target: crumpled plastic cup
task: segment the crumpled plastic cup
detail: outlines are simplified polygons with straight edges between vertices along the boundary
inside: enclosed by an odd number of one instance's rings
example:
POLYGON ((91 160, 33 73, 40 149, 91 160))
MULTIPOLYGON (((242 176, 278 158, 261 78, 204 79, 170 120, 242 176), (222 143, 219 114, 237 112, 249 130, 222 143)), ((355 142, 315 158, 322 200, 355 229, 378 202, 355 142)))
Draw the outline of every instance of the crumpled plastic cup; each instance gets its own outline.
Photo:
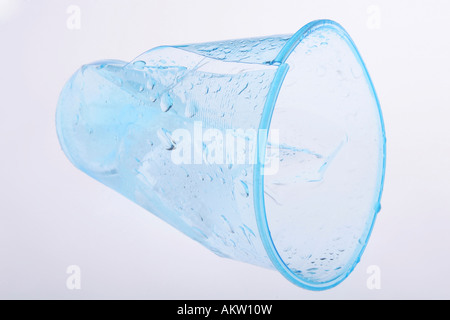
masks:
POLYGON ((376 216, 379 210, 385 169, 385 135, 379 103, 366 68, 353 42, 341 26, 332 21, 322 20, 309 23, 293 35, 214 42, 181 46, 164 46, 149 50, 129 63, 121 61, 102 61, 86 65, 76 72, 62 90, 57 111, 57 131, 63 151, 77 168, 132 200, 219 255, 265 267, 276 269, 296 285, 313 290, 328 289, 343 281, 355 267, 367 243, 376 216))

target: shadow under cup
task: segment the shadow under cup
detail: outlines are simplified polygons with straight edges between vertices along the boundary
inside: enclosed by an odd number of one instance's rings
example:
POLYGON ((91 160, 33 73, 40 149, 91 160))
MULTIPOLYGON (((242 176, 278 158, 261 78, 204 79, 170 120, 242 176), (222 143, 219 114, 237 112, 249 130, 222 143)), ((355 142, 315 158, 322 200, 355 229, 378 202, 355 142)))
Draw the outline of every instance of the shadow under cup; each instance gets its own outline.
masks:
POLYGON ((345 31, 335 22, 322 20, 310 23, 293 35, 247 39, 154 48, 128 63, 120 61, 102 61, 84 66, 73 75, 61 93, 56 117, 58 134, 64 152, 76 167, 137 203, 220 256, 279 270, 285 277, 297 285, 312 290, 332 288, 346 278, 356 265, 367 243, 380 204, 385 168, 385 137, 380 107, 368 73, 353 42, 345 31))

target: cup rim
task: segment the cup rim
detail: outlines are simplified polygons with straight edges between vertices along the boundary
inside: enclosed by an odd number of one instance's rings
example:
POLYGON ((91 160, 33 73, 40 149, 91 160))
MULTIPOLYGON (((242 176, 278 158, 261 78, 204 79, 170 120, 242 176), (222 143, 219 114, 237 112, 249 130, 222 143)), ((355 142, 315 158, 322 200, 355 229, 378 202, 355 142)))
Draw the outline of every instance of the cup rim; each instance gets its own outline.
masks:
POLYGON ((265 132, 265 135, 258 135, 257 148, 257 159, 254 165, 253 175, 254 191, 254 203, 257 226, 260 234, 263 245, 269 258, 277 270, 286 278, 293 283, 303 288, 315 291, 319 291, 329 289, 336 286, 348 277, 349 274, 353 271, 360 259, 366 247, 372 231, 377 214, 380 208, 379 204, 381 199, 384 184, 386 160, 386 144, 384 123, 379 101, 372 82, 365 65, 353 41, 343 27, 335 21, 329 20, 317 20, 309 23, 303 27, 292 36, 283 47, 271 64, 279 66, 271 85, 263 111, 259 127, 259 132, 265 132), (271 236, 270 229, 266 214, 264 195, 264 175, 263 175, 266 145, 272 117, 278 96, 289 67, 285 62, 298 45, 310 34, 322 28, 331 29, 344 39, 360 65, 369 88, 377 107, 381 126, 382 142, 382 167, 379 173, 381 176, 379 180, 380 184, 375 195, 376 202, 374 207, 376 208, 375 213, 362 248, 358 253, 357 249, 354 254, 347 264, 347 270, 335 278, 324 282, 313 282, 303 278, 292 271, 286 264, 279 254, 271 236))

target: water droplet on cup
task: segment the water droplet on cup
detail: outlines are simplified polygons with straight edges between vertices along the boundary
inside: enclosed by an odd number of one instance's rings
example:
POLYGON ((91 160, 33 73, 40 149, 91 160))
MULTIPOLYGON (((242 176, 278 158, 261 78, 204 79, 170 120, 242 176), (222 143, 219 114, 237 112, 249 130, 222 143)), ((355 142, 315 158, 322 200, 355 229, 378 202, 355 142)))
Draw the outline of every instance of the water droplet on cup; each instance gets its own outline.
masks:
POLYGON ((156 102, 158 98, 158 94, 150 94, 149 96, 149 100, 154 103, 155 102, 156 102))
POLYGON ((249 197, 249 190, 248 186, 244 181, 240 180, 240 194, 245 197, 249 197))
POLYGON ((195 116, 198 110, 197 111, 197 106, 195 102, 191 100, 189 100, 186 105, 185 112, 185 116, 189 118, 191 118, 195 116))
POLYGON ((216 59, 223 60, 226 58, 226 54, 222 52, 218 54, 215 56, 216 59))
POLYGON ((160 105, 161 109, 163 112, 167 112, 173 105, 173 100, 169 94, 170 93, 165 93, 161 98, 160 105))
POLYGON ((149 79, 146 85, 149 90, 153 90, 155 85, 155 83, 153 79, 149 79))
POLYGON ((162 128, 158 130, 157 135, 163 147, 167 150, 173 150, 176 148, 176 144, 173 140, 169 131, 163 128, 162 128))
POLYGON ((244 87, 238 92, 238 96, 239 95, 242 93, 248 88, 249 84, 250 83, 246 83, 244 87))
POLYGON ((145 67, 146 63, 143 61, 136 61, 133 63, 133 67, 139 70, 141 70, 145 67))

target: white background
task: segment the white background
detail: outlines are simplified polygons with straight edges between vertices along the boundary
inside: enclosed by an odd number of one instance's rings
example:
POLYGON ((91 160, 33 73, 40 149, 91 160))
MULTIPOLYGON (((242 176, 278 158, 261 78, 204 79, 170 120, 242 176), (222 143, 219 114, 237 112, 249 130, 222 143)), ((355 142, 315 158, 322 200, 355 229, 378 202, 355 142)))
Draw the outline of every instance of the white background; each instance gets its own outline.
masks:
POLYGON ((228 0, 224 1, 190 0, 140 1, 136 0, 52 1, 0 0, 0 298, 58 298, 239 299, 385 299, 450 298, 450 141, 450 39, 450 2, 445 0, 347 1, 228 0), (290 33, 294 33, 306 23, 319 18, 333 19, 342 24, 353 38, 365 61, 378 93, 385 119, 388 145, 386 181, 381 210, 372 237, 360 263, 350 277, 337 287, 326 292, 311 292, 294 286, 276 272, 218 257, 143 209, 74 168, 61 151, 55 131, 54 116, 59 93, 69 76, 84 63, 110 58, 128 60, 155 46, 290 33), (78 265, 81 269, 81 290, 68 290, 66 285, 68 265, 78 265), (380 266, 381 274, 381 290, 369 290, 367 286, 367 268, 372 265, 380 266), (81 11, 80 30, 67 29, 69 5, 78 5, 81 11))

